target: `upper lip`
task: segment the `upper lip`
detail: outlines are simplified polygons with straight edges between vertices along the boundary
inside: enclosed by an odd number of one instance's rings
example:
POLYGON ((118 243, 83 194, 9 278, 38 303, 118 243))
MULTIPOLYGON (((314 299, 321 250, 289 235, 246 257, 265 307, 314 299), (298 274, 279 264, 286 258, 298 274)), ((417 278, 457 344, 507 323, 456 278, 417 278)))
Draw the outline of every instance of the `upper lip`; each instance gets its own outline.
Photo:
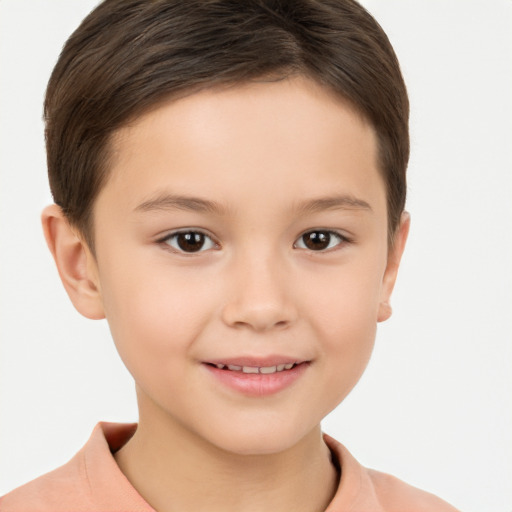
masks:
POLYGON ((202 361, 205 363, 215 365, 231 365, 244 367, 256 367, 260 368, 271 367, 286 364, 294 363, 298 364, 309 361, 307 359, 301 358, 296 358, 292 356, 285 356, 275 355, 277 356, 257 357, 244 356, 238 357, 218 358, 202 361))

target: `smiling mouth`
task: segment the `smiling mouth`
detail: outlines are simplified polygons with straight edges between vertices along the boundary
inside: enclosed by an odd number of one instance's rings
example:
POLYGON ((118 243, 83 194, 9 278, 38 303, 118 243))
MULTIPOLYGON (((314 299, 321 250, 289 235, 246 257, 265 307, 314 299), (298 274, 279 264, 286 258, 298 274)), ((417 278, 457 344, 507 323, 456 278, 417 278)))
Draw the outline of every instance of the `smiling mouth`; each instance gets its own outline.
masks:
POLYGON ((264 358, 242 357, 216 360, 204 361, 203 366, 208 369, 210 374, 224 386, 231 390, 246 396, 260 398, 278 393, 290 387, 306 373, 308 366, 314 361, 282 356, 264 358))
POLYGON ((298 365, 305 364, 305 362, 290 362, 290 363, 274 365, 275 366, 243 366, 231 364, 211 363, 206 363, 210 366, 216 367, 217 369, 222 370, 242 373, 247 374, 270 374, 287 371, 292 369, 298 366, 298 365))

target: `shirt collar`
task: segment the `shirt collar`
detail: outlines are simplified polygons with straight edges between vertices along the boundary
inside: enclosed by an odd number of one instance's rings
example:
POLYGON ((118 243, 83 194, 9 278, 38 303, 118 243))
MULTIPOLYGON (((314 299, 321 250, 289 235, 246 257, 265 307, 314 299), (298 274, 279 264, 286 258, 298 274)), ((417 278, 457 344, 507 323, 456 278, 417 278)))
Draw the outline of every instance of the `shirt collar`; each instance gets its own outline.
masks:
MULTIPOLYGON (((137 423, 125 424, 101 422, 95 428, 89 440, 82 450, 85 466, 85 471, 90 491, 96 502, 98 507, 105 511, 146 512, 156 512, 153 508, 144 500, 121 471, 112 455, 129 441, 137 429, 137 423)), ((354 510, 355 505, 366 512, 378 512, 382 510, 379 504, 369 477, 362 467, 343 445, 324 433, 324 440, 334 457, 334 463, 341 468, 341 478, 335 495, 325 512, 339 512, 347 510, 354 510)))

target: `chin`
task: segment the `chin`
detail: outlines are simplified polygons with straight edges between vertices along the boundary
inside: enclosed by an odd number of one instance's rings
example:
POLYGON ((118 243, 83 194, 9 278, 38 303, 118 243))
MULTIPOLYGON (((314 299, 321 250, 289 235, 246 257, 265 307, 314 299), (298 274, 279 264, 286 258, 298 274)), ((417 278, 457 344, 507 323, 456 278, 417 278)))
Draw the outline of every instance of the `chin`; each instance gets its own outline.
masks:
POLYGON ((233 454, 247 456, 269 455, 283 452, 294 446, 298 443, 314 430, 314 427, 308 430, 300 429, 295 425, 272 424, 271 422, 255 424, 253 421, 250 425, 240 425, 237 429, 234 424, 227 428, 216 432, 210 430, 205 438, 212 444, 222 450, 233 454))

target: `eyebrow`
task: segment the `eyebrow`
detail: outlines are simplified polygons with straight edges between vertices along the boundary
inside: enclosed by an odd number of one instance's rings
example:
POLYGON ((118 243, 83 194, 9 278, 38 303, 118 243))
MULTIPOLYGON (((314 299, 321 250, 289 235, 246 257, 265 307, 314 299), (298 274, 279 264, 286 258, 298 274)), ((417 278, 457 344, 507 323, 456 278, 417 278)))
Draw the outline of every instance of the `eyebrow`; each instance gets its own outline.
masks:
MULTIPOLYGON (((134 210, 138 212, 146 212, 171 210, 175 209, 221 215, 227 210, 217 202, 196 197, 179 195, 165 194, 160 194, 141 203, 134 210)), ((358 210, 373 211, 369 203, 363 200, 350 195, 339 195, 335 196, 323 197, 305 201, 299 204, 296 210, 300 215, 305 215, 327 210, 334 210, 338 209, 347 210, 358 210)))
POLYGON ((225 209, 216 202, 196 197, 179 195, 165 194, 161 194, 143 202, 137 206, 134 210, 138 212, 149 212, 161 210, 171 210, 175 209, 205 213, 219 214, 223 213, 225 209))
POLYGON ((309 214, 316 213, 321 211, 341 209, 342 210, 362 210, 372 212, 373 211, 369 203, 363 200, 350 195, 335 195, 337 196, 332 196, 309 200, 299 204, 297 209, 300 214, 309 214))

